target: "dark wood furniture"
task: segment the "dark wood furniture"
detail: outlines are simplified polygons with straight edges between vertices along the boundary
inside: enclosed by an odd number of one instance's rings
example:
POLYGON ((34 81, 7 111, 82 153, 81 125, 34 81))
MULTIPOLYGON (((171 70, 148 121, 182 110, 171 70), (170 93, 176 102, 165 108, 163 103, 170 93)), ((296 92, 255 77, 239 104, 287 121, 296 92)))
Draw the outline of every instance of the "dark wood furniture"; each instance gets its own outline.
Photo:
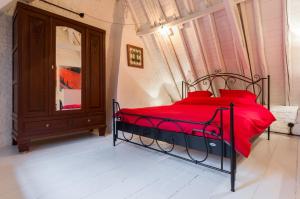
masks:
POLYGON ((13 144, 17 144, 20 152, 29 150, 30 144, 32 140, 61 135, 93 129, 99 129, 99 134, 104 136, 106 125, 105 96, 105 31, 52 13, 22 3, 18 3, 14 16, 13 25, 13 85, 12 136, 13 144), (82 73, 81 80, 81 108, 76 110, 60 111, 56 111, 56 66, 56 55, 55 51, 56 38, 56 26, 64 26, 72 28, 81 33, 81 69, 82 73))

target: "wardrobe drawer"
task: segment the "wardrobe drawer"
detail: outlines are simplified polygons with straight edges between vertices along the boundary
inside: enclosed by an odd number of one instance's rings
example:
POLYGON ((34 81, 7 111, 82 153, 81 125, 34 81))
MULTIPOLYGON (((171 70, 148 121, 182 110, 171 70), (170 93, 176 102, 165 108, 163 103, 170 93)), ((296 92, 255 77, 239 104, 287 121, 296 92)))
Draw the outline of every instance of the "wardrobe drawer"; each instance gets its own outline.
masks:
POLYGON ((80 118, 76 118, 72 120, 72 127, 78 128, 88 126, 94 126, 96 125, 105 123, 104 118, 104 116, 100 115, 96 116, 86 117, 80 118))
POLYGON ((43 121, 31 122, 25 123, 25 127, 26 131, 34 132, 41 131, 48 131, 56 129, 63 129, 68 128, 68 126, 69 122, 65 120, 54 120, 52 121, 43 121))

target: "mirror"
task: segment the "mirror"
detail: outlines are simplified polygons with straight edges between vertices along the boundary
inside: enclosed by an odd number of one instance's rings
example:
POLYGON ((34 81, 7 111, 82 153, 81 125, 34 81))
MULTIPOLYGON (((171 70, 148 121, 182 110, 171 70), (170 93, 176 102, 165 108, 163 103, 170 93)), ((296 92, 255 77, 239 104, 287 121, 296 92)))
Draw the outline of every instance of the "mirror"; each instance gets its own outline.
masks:
POLYGON ((71 28, 63 26, 57 26, 56 29, 56 111, 61 111, 81 109, 81 104, 82 86, 81 82, 82 76, 82 62, 81 33, 71 28))

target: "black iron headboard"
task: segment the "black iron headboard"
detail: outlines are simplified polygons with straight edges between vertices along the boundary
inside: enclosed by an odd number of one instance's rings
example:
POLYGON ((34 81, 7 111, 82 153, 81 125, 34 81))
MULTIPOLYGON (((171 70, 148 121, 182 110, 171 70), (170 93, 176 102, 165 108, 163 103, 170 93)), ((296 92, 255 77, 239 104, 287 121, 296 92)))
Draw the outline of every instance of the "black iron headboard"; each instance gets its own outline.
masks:
POLYGON ((256 94, 257 98, 257 102, 263 105, 267 105, 268 109, 270 109, 270 76, 265 77, 261 77, 258 75, 256 75, 252 78, 247 77, 239 74, 231 73, 227 73, 215 72, 217 73, 207 75, 199 78, 192 82, 182 82, 182 98, 185 98, 187 96, 187 92, 191 91, 202 90, 208 90, 212 92, 214 96, 218 96, 219 92, 219 89, 229 89, 227 90, 238 89, 247 90, 252 92, 256 94))

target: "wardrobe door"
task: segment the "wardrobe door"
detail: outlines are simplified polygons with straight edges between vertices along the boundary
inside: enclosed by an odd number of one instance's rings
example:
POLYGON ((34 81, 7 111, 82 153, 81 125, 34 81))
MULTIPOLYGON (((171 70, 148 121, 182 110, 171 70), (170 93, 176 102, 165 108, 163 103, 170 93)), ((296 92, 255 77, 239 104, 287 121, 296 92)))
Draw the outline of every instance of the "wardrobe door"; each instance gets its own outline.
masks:
POLYGON ((87 32, 87 76, 86 80, 87 84, 87 110, 90 112, 105 112, 105 33, 88 29, 87 32))
POLYGON ((23 101, 21 102, 23 111, 25 116, 44 116, 48 115, 49 85, 48 81, 49 73, 50 34, 50 21, 49 17, 33 12, 24 11, 22 29, 22 68, 21 73, 22 79, 21 83, 22 89, 22 97, 23 101))
POLYGON ((85 81, 85 49, 86 51, 85 42, 86 39, 85 34, 85 28, 80 26, 57 19, 52 19, 52 47, 53 63, 54 69, 51 74, 50 82, 51 88, 51 98, 52 100, 50 108, 53 115, 63 115, 84 112, 85 106, 85 83, 81 83, 85 81))

